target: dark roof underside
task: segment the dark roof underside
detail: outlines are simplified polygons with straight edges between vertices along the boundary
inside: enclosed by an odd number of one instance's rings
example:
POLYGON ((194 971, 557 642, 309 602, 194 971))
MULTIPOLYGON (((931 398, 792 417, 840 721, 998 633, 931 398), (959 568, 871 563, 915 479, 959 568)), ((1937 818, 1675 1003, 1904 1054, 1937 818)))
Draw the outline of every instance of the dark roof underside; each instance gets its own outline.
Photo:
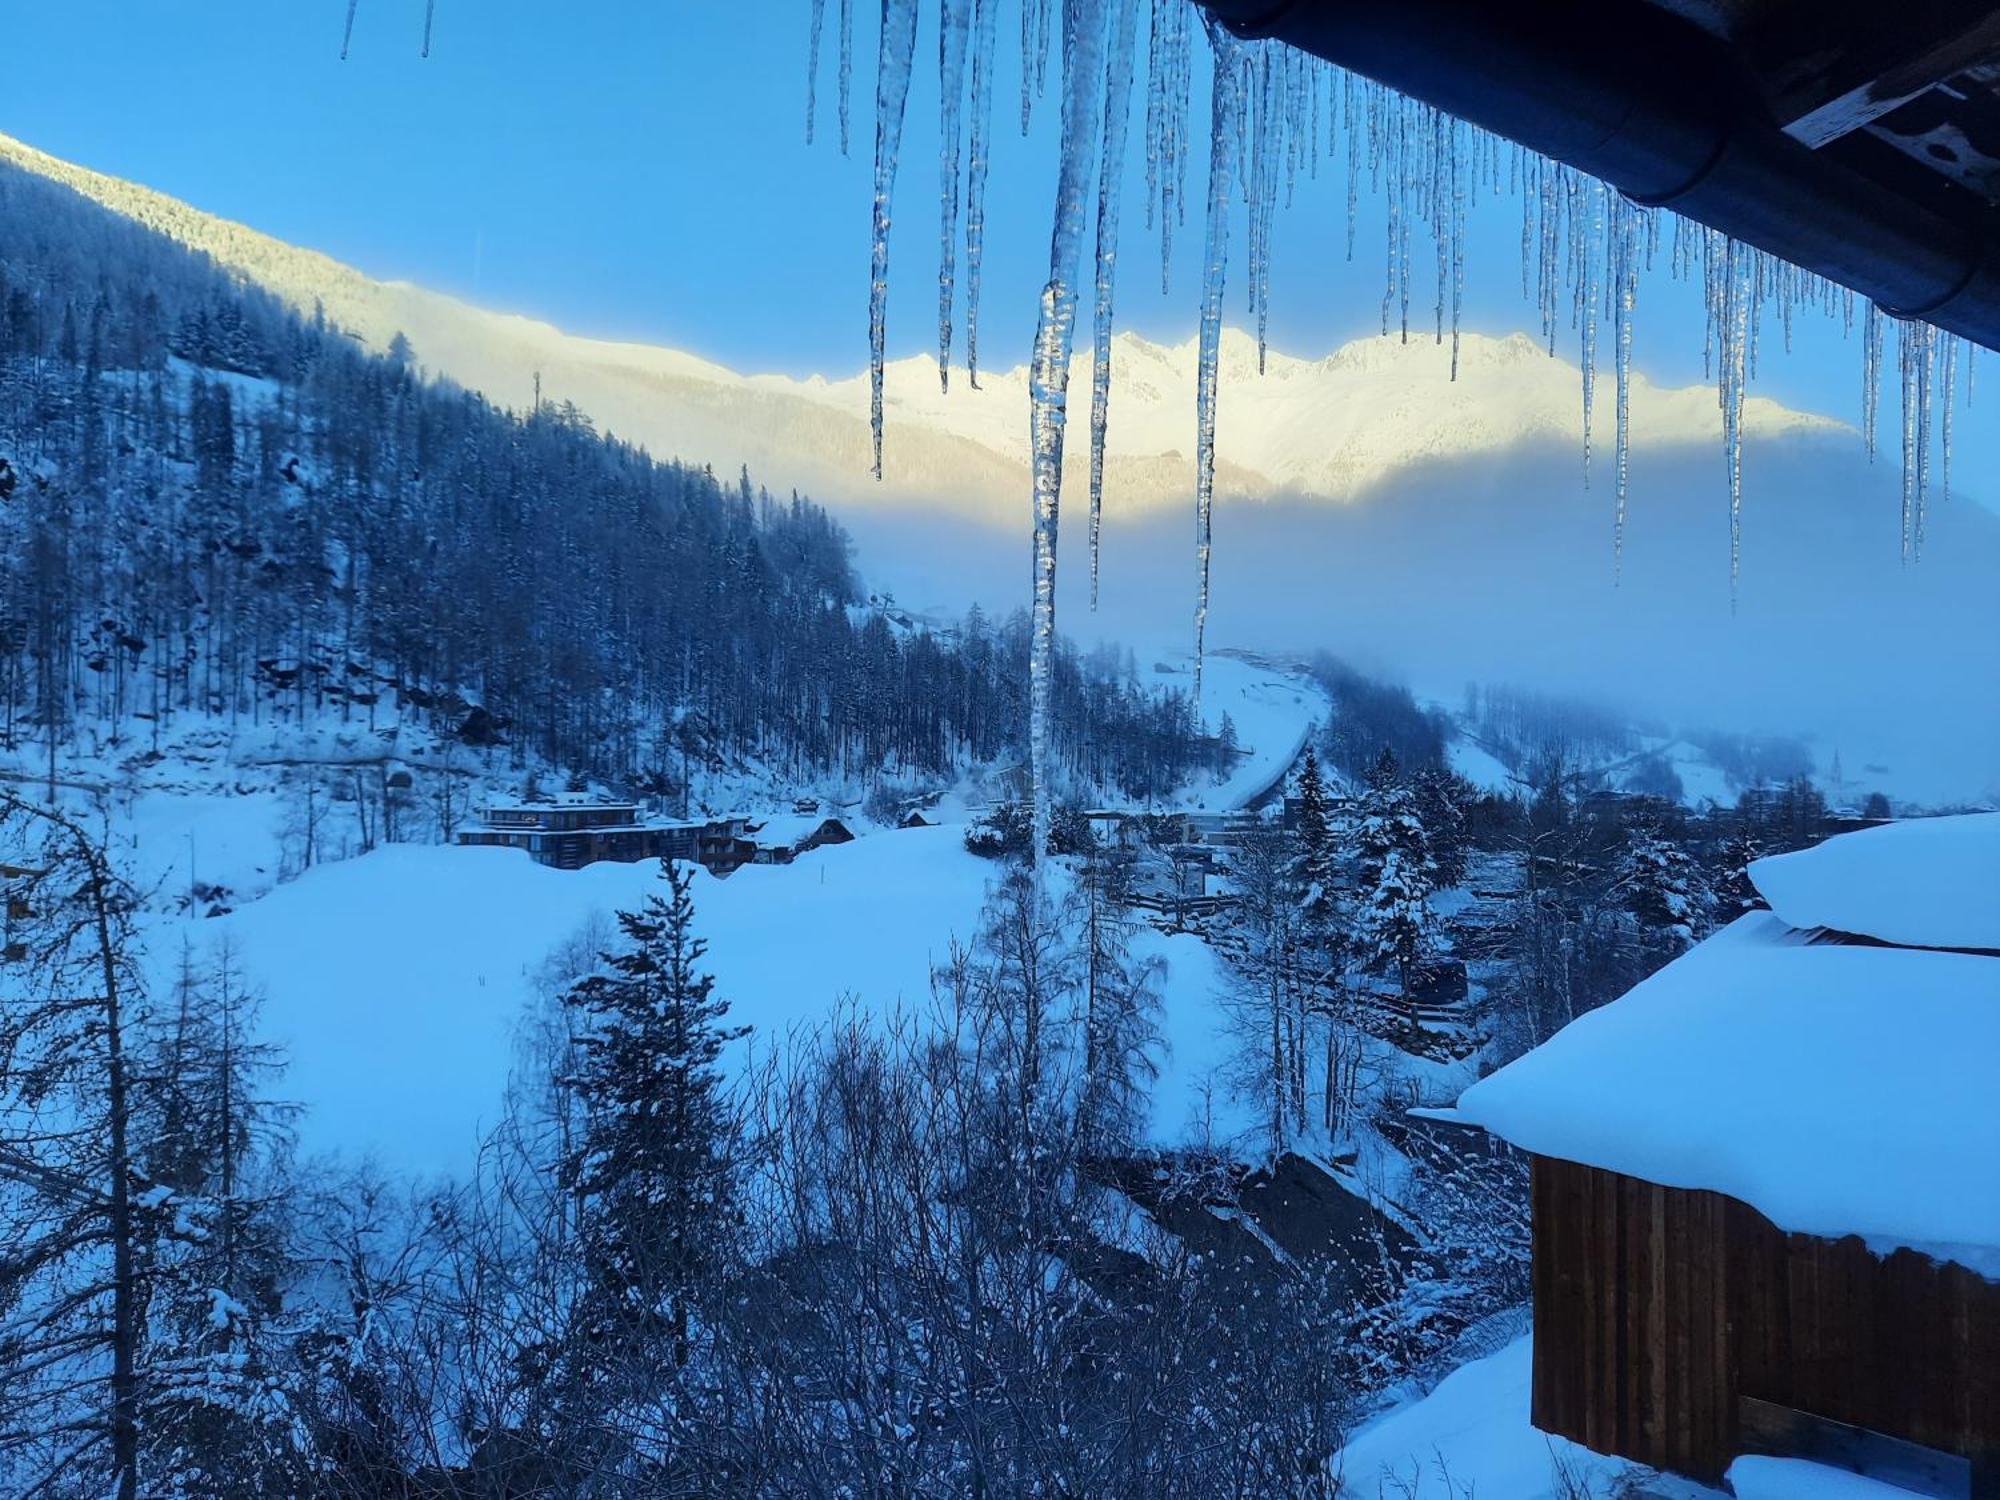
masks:
POLYGON ((1275 36, 1608 181, 1638 201, 1666 206, 1870 296, 1887 311, 1915 317, 2000 349, 2000 235, 1994 210, 2000 191, 2000 10, 1954 0, 1439 0, 1207 0, 1241 34, 1275 36))

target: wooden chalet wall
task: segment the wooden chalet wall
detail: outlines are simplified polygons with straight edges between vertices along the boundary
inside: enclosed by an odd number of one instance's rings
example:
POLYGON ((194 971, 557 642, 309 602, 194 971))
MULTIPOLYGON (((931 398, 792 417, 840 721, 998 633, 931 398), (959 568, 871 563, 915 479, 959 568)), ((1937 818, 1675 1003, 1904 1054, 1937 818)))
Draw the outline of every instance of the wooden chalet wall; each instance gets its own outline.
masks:
POLYGON ((1534 1310, 1533 1419, 1537 1426, 1597 1450, 1715 1483, 1737 1454, 1790 1447, 1770 1421, 1797 1412, 1967 1458, 1974 1500, 2000 1497, 2000 1284, 1906 1250, 1878 1258, 1855 1237, 1837 1241, 1783 1232, 1752 1207, 1718 1193, 1675 1189, 1557 1159, 1535 1157, 1532 1176, 1534 1310))

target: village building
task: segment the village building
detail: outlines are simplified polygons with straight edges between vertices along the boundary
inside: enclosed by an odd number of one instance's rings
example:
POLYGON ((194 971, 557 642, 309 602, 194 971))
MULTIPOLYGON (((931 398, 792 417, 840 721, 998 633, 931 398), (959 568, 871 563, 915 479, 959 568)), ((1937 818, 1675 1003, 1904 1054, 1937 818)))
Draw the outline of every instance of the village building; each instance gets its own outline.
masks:
POLYGON ((753 863, 787 865, 806 852, 820 847, 851 842, 855 836, 843 820, 834 816, 821 816, 815 809, 748 823, 749 836, 754 848, 753 863))
POLYGON ((1603 1452, 1718 1484, 1739 1454, 1805 1458, 1869 1474, 1925 1494, 1988 1500, 2000 1495, 2000 813, 1895 823, 1752 864, 1750 876, 1772 909, 1746 915, 1636 987, 1464 1092, 1454 1113, 1531 1155, 1534 1323, 1531 1416, 1538 1427, 1603 1452))
POLYGON ((577 869, 598 861, 632 862, 659 857, 696 863, 716 874, 726 874, 754 860, 758 850, 749 833, 749 820, 739 817, 702 820, 647 821, 638 803, 568 795, 553 800, 494 803, 483 810, 481 826, 459 829, 455 839, 461 846, 500 846, 524 849, 537 863, 561 869, 577 869))

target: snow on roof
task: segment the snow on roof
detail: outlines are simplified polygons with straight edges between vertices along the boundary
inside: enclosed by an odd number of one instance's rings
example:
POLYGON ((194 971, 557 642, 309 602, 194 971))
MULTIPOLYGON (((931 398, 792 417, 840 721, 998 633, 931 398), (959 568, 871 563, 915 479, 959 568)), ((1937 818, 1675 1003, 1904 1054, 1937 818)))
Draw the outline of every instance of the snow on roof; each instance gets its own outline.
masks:
POLYGON ((1672 1186, 1715 1190, 1749 1203, 1786 1230, 1833 1237, 1859 1233, 1879 1250, 1905 1245, 2000 1276, 2000 1100, 1992 1079, 2000 1048, 2000 957, 1819 942, 1762 912, 1743 917, 1612 1003, 1577 1019, 1547 1043, 1470 1087, 1458 1101, 1458 1114, 1527 1150, 1672 1186))
POLYGON ((1824 928, 1905 946, 2000 950, 2000 812, 1907 820, 1838 837, 1806 851, 1763 858, 1750 865, 1751 880, 1779 917, 1796 929, 1824 928))
POLYGON ((845 824, 835 815, 826 813, 788 813, 751 821, 751 836, 759 846, 767 848, 793 848, 830 823, 844 828, 845 824))
POLYGON ((561 793, 537 800, 528 800, 520 798, 496 798, 485 804, 490 811, 614 810, 639 807, 637 800, 602 798, 583 793, 561 793))

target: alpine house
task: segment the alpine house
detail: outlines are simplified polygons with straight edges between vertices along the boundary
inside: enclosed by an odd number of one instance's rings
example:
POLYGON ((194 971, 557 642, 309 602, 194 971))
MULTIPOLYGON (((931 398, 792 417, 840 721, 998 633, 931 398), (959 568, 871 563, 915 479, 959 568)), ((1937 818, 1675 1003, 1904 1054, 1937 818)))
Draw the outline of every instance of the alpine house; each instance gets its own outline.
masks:
POLYGON ((1627 993, 1465 1091, 1456 1113, 1531 1154, 1534 1324, 1532 1414, 1536 1426, 1598 1450, 1715 1483, 1740 1453, 1813 1457, 1940 1496, 2000 1497, 2000 813, 1889 824, 1752 864, 1751 878, 1771 909, 1746 915, 1627 993))

